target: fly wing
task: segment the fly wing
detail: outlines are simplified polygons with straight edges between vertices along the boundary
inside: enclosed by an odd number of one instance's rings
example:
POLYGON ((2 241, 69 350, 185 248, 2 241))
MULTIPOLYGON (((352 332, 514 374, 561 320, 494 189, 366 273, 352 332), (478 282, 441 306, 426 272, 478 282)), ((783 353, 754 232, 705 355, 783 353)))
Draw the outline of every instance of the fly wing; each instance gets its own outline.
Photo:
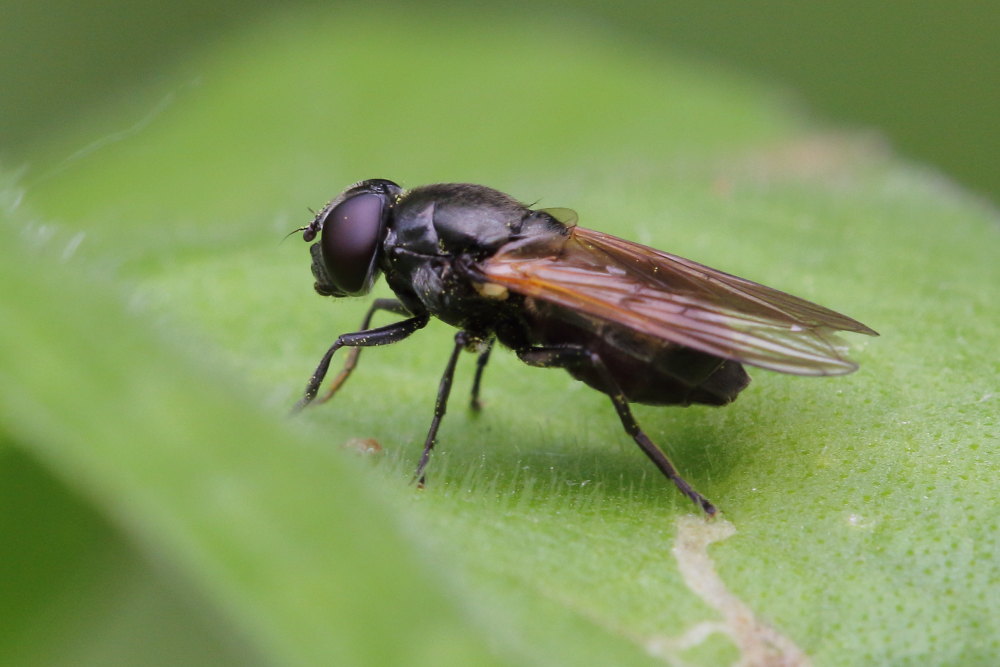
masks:
POLYGON ((875 331, 855 320, 811 302, 677 256, 593 230, 573 226, 568 235, 540 243, 524 241, 510 243, 477 267, 487 281, 530 297, 623 325, 642 333, 728 359, 781 372, 802 375, 835 375, 853 372, 858 366, 845 356, 846 347, 833 332, 845 331, 876 335, 875 331))

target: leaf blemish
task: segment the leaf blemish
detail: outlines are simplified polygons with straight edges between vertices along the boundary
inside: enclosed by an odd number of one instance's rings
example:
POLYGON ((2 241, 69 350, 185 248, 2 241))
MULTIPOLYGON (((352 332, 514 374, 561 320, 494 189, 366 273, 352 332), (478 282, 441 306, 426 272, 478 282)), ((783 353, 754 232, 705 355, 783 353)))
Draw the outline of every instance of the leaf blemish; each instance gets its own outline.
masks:
POLYGON ((688 588, 723 617, 720 621, 705 621, 694 624, 678 637, 653 637, 647 643, 647 650, 653 655, 663 658, 671 664, 684 665, 677 657, 682 652, 699 646, 715 633, 728 636, 740 651, 740 657, 735 664, 739 667, 774 665, 793 667, 805 667, 811 665, 810 658, 789 639, 756 616, 751 608, 728 589, 717 572, 708 552, 709 545, 728 538, 736 533, 736 527, 721 517, 708 522, 700 517, 688 515, 678 518, 676 538, 672 551, 683 579, 688 588))

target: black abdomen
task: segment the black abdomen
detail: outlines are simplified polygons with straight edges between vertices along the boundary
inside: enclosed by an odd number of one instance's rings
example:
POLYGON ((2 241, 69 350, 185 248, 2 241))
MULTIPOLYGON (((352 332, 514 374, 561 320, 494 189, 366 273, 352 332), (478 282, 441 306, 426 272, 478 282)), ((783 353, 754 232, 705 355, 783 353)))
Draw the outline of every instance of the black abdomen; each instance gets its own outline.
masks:
MULTIPOLYGON (((636 332, 619 324, 593 318, 556 306, 531 299, 525 299, 530 322, 526 328, 532 346, 577 345, 598 354, 630 402, 654 405, 688 405, 693 404, 724 405, 732 401, 750 383, 750 378, 740 363, 722 358, 636 332)), ((609 393, 598 373, 587 363, 565 369, 575 378, 604 393, 609 393)))

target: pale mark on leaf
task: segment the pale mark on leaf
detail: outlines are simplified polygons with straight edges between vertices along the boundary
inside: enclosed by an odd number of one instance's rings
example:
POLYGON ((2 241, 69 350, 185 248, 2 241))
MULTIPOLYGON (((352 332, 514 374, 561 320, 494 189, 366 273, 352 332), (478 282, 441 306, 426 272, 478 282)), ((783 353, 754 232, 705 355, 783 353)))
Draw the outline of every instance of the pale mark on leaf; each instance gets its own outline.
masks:
POLYGON ((736 667, 780 666, 785 667, 808 667, 811 663, 810 658, 789 639, 757 617, 749 606, 728 590, 716 571, 708 552, 708 545, 728 538, 736 533, 735 525, 723 519, 707 520, 701 517, 683 516, 678 519, 676 540, 672 551, 686 585, 706 603, 721 614, 722 620, 696 623, 678 637, 654 637, 647 642, 647 650, 652 654, 678 666, 686 664, 677 657, 679 653, 700 645, 715 633, 727 635, 740 651, 740 658, 734 663, 736 667))

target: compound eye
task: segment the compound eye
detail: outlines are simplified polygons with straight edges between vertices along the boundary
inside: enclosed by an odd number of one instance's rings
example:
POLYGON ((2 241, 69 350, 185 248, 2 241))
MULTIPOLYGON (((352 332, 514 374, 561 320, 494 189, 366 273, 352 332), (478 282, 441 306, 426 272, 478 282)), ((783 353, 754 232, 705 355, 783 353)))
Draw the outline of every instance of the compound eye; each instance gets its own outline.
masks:
POLYGON ((322 226, 321 246, 324 262, 328 276, 335 287, 346 295, 361 295, 369 290, 375 278, 376 262, 383 225, 383 197, 376 194, 360 194, 348 198, 337 205, 327 214, 322 226))

